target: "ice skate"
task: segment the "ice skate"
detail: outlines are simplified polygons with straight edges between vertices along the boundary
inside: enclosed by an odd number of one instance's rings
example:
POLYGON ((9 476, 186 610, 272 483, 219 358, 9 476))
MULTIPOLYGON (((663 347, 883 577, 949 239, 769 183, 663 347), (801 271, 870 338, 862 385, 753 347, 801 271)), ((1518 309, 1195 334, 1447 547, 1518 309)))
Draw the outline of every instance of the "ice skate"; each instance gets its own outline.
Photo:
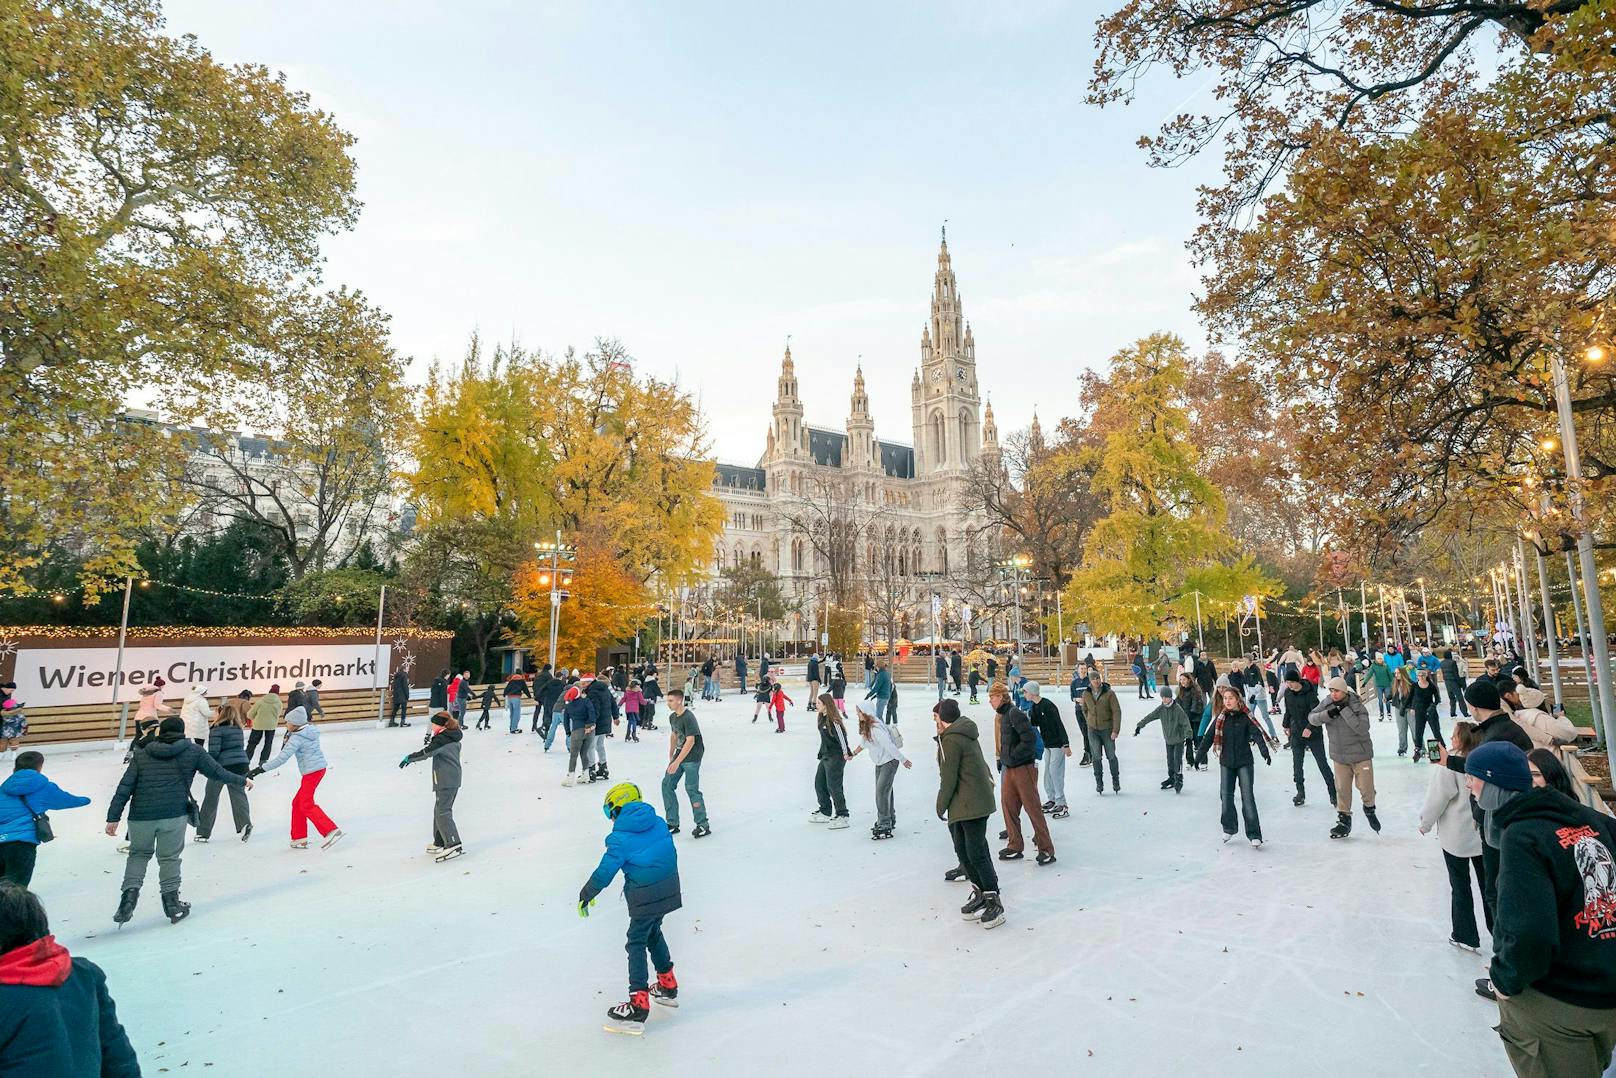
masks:
POLYGON ((816 809, 809 817, 809 822, 814 823, 828 823, 833 817, 816 809))
POLYGON ((643 1034, 644 1027, 649 1014, 649 992, 634 992, 628 1001, 614 1006, 606 1011, 609 1022, 603 1027, 606 1031, 637 1036, 643 1034))
POLYGON ((982 926, 986 929, 991 929, 1003 924, 1005 919, 1003 907, 996 892, 989 892, 984 895, 984 903, 981 915, 982 926))
POLYGON ((963 866, 957 866, 945 872, 944 877, 945 882, 959 882, 967 880, 967 872, 963 866))
POLYGON ((985 898, 982 892, 973 888, 970 898, 960 909, 961 917, 967 921, 980 919, 985 903, 985 898))
POLYGON ((242 829, 239 834, 240 841, 245 842, 249 840, 253 830, 253 826, 249 821, 242 829))
POLYGON ((1338 812, 1337 824, 1329 832, 1330 839, 1342 839, 1347 837, 1351 834, 1352 819, 1350 814, 1338 812))
POLYGON ((850 818, 847 816, 836 816, 827 825, 827 829, 845 829, 850 827, 850 818))
POLYGON ((1448 942, 1456 948, 1474 954, 1481 954, 1479 947, 1460 942, 1455 938, 1450 936, 1448 942))
POLYGON ((681 827, 676 823, 667 824, 670 835, 676 835, 680 833, 681 827))
POLYGON ((1160 789, 1164 791, 1170 789, 1173 784, 1173 780, 1170 776, 1160 784, 1160 789))
POLYGON ((193 843, 207 843, 210 841, 209 836, 197 835, 193 837, 193 843))
POLYGON ((1056 806, 1054 800, 1044 802, 1041 809, 1046 813, 1052 812, 1056 806))
POLYGON ((119 905, 114 915, 113 920, 119 927, 131 920, 139 898, 139 888, 130 888, 122 891, 119 905))
POLYGON ((454 845, 443 849, 434 857, 435 862, 440 864, 463 855, 464 851, 463 846, 459 844, 454 845))
POLYGON ((1305 802, 1305 796, 1303 792, 1299 790, 1293 797, 1293 806, 1302 806, 1305 802))
POLYGON ((1372 830, 1378 834, 1381 830, 1381 824, 1376 815, 1375 808, 1371 806, 1364 806, 1363 811, 1367 819, 1372 830))
POLYGON ((652 1000, 662 1005, 674 1008, 678 1008, 678 985, 674 973, 671 969, 667 972, 657 974, 657 983, 650 988, 650 995, 652 1000))
POLYGON ((305 839, 291 841, 290 848, 294 850, 305 850, 309 849, 309 840, 305 839))
POLYGON ((712 834, 711 828, 705 823, 697 825, 692 832, 692 837, 698 839, 702 837, 706 837, 712 834))
POLYGON ((893 836, 893 830, 889 828, 874 828, 872 831, 872 840, 878 840, 891 839, 893 836))
POLYGON ((1040 867, 1049 865, 1056 862, 1056 856, 1051 853, 1044 853, 1040 852, 1035 859, 1035 863, 1040 867))
POLYGON ((434 844, 428 845, 425 852, 430 855, 435 855, 442 853, 445 848, 435 843, 434 844))
POLYGON ((572 773, 568 773, 562 780, 562 785, 565 787, 570 787, 576 784, 572 773))
POLYGON ((1263 840, 1260 838, 1254 838, 1249 840, 1250 844, 1253 848, 1261 848, 1263 845, 1263 840))
POLYGON ((998 859, 1002 861, 1007 861, 1020 860, 1024 859, 1024 853, 1020 850, 1014 850, 1007 847, 998 853, 998 859))
POLYGON ((168 917, 171 923, 177 923, 187 917, 191 909, 191 904, 181 901, 178 891, 161 893, 161 901, 164 914, 168 917))
POLYGON ((343 837, 344 833, 340 828, 335 828, 329 834, 325 836, 321 844, 321 849, 328 849, 337 843, 343 837))

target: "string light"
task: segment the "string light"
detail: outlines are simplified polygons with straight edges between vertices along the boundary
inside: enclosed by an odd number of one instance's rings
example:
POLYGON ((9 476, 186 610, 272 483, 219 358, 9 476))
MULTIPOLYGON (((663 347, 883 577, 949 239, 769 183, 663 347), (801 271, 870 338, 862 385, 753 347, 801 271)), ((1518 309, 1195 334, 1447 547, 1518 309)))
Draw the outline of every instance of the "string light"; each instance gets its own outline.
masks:
MULTIPOLYGON (((311 626, 130 626, 127 631, 129 639, 234 639, 244 637, 279 638, 358 638, 372 641, 375 629, 362 627, 338 628, 311 626)), ((119 627, 112 626, 3 626, 6 636, 63 639, 117 638, 119 627)), ((436 630, 399 626, 383 628, 383 632, 418 639, 452 639, 455 634, 452 630, 436 630)))

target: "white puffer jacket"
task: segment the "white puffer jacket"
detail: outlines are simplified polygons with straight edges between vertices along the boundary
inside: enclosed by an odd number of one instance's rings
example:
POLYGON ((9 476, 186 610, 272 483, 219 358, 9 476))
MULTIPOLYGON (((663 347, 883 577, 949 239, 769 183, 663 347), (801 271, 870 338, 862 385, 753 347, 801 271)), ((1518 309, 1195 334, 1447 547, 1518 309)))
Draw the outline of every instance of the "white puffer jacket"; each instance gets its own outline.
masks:
POLYGON ((195 686, 184 700, 180 713, 185 725, 185 734, 188 739, 206 741, 213 712, 206 699, 206 686, 195 686))

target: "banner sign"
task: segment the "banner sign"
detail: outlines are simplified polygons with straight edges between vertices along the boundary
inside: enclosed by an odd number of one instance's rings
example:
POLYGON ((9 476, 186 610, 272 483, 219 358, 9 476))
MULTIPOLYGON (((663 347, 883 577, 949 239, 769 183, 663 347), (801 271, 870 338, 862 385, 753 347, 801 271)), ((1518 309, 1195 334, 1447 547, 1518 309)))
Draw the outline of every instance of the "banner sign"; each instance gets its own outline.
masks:
MULTIPOLYGON (((160 677, 165 680, 164 699, 182 698, 193 685, 205 685, 210 698, 234 694, 245 688, 259 695, 278 682, 284 694, 297 682, 321 678, 323 691, 370 689, 378 684, 377 649, 374 643, 264 643, 233 645, 130 646, 125 650, 122 674, 117 679, 119 701, 138 700, 140 687, 160 677)), ((17 696, 24 706, 47 707, 110 703, 113 698, 117 652, 116 644, 60 648, 34 648, 24 645, 16 652, 13 677, 17 696)), ((390 649, 383 643, 384 657, 390 649)))

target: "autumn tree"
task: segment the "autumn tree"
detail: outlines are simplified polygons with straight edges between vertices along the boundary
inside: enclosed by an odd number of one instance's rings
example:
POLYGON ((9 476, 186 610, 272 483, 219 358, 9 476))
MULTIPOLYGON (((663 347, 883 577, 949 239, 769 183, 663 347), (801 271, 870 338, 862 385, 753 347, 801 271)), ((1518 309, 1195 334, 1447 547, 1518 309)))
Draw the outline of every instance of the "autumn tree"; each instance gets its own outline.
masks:
POLYGON ((965 509, 976 533, 993 531, 996 544, 1024 552, 1032 561, 1032 575, 1050 580, 1063 587, 1072 568, 1080 561, 1085 538, 1101 512, 1091 487, 1095 462, 1086 424, 1067 421, 1058 426, 1054 441, 1047 444, 1042 434, 1031 430, 1014 432, 1004 440, 999 456, 983 455, 972 462, 969 482, 965 486, 965 509))
POLYGON ((820 591, 814 602, 829 622, 820 626, 828 636, 831 650, 858 651, 865 617, 864 578, 871 566, 870 551, 885 542, 884 525, 891 520, 884 507, 862 499, 850 481, 841 476, 810 475, 802 492, 785 498, 778 516, 790 534, 806 541, 810 567, 820 591))
POLYGON ((1094 450, 1093 488, 1109 511, 1090 531, 1084 558, 1065 590, 1066 609, 1098 631, 1142 635, 1159 632, 1165 624, 1182 625, 1187 576, 1193 570, 1223 561, 1233 545, 1222 530, 1225 512, 1222 496, 1198 470, 1198 449, 1190 436, 1185 398, 1188 351, 1177 336, 1155 333, 1112 356, 1104 394, 1098 395, 1094 426, 1106 432, 1102 446, 1094 450))
POLYGON ((256 65, 220 65, 195 39, 167 37, 155 6, 135 0, 8 1, 0 7, 0 277, 0 529, 0 589, 26 589, 28 571, 53 544, 68 546, 83 562, 87 588, 134 569, 134 544, 170 510, 163 475, 179 448, 156 429, 119 423, 128 396, 144 387, 162 386, 164 408, 185 419, 216 395, 220 375, 240 372, 272 330, 276 313, 318 270, 320 236, 352 225, 357 214, 349 136, 281 78, 256 65))
MULTIPOLYGON (((569 594, 560 605, 557 629, 557 662, 583 670, 594 670, 597 648, 604 642, 625 639, 655 609, 644 587, 615 553, 609 534, 593 528, 578 539, 566 589, 569 594)), ((546 655, 552 614, 550 568, 546 562, 527 561, 517 572, 513 585, 513 606, 523 642, 546 655)))

